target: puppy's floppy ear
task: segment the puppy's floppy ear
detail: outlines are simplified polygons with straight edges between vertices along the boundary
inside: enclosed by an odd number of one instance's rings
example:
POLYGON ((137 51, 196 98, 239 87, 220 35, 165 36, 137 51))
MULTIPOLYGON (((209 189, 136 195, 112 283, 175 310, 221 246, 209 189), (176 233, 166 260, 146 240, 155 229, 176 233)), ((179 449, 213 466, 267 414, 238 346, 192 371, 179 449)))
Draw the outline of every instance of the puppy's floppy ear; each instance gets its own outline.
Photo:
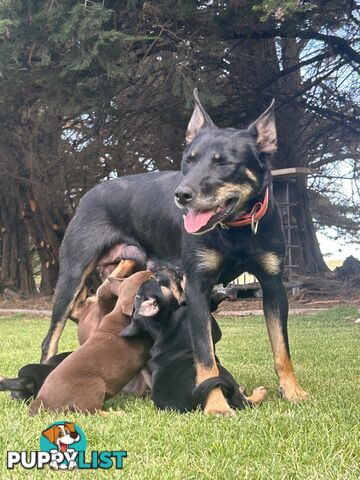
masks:
POLYGON ((195 101, 195 105, 193 113, 188 125, 187 129, 186 138, 186 142, 187 144, 191 143, 193 139, 197 136, 202 128, 209 127, 215 127, 215 126, 210 117, 202 105, 199 99, 198 93, 198 89, 196 87, 193 92, 194 97, 195 101))
POLYGON ((134 307, 133 304, 133 296, 127 292, 123 289, 123 285, 126 279, 117 279, 119 278, 109 276, 107 279, 110 284, 112 293, 118 297, 118 303, 121 307, 124 314, 128 316, 132 316, 134 307))
POLYGON ((118 302, 124 314, 128 316, 132 316, 134 308, 134 302, 135 296, 140 286, 152 277, 153 277, 153 273, 149 271, 141 271, 135 273, 129 277, 125 279, 121 280, 109 277, 107 278, 111 283, 113 288, 117 291, 118 298, 118 302))
POLYGON ((275 99, 273 99, 269 107, 261 114, 259 118, 248 127, 248 131, 255 136, 257 148, 260 154, 260 160, 262 154, 263 158, 267 155, 271 155, 276 152, 277 148, 277 136, 275 114, 275 99))
MULTIPOLYGON (((113 295, 114 294, 115 296, 119 296, 119 293, 122 282, 123 284, 124 279, 119 279, 115 277, 109 276, 104 282, 102 285, 106 284, 104 283, 110 284, 110 288, 113 295)), ((100 289, 102 286, 98 288, 100 289)))
POLYGON ((121 331, 120 336, 127 338, 129 338, 139 336, 143 334, 144 333, 137 322, 132 321, 125 329, 121 331))
POLYGON ((140 306, 136 309, 136 314, 146 317, 151 317, 157 315, 160 309, 159 305, 155 298, 150 297, 142 302, 140 306))
POLYGON ((42 432, 42 433, 50 442, 55 444, 56 438, 57 440, 58 429, 59 427, 55 425, 42 432))

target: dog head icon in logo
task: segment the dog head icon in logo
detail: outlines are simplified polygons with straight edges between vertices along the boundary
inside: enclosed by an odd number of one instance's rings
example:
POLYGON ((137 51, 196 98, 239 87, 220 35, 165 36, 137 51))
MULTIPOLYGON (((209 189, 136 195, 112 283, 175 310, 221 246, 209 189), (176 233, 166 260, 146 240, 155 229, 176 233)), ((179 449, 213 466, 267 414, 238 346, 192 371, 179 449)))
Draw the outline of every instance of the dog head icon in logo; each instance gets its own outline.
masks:
POLYGON ((41 451, 47 451, 54 455, 50 465, 53 469, 73 469, 78 467, 76 460, 78 451, 85 451, 86 447, 86 438, 84 433, 79 426, 70 422, 62 421, 60 422, 56 422, 45 429, 42 433, 40 440, 40 447, 41 451))

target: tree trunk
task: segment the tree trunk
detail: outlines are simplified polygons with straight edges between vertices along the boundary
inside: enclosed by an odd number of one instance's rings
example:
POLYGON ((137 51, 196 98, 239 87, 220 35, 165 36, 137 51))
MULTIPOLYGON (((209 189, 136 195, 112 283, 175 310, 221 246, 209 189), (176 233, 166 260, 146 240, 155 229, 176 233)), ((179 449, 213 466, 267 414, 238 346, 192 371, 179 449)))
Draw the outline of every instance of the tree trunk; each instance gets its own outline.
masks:
POLYGON ((15 199, 8 196, 1 196, 0 225, 1 225, 0 240, 1 270, 0 280, 4 288, 7 286, 16 288, 26 295, 32 294, 36 292, 36 288, 30 254, 30 249, 27 229, 20 215, 15 199))
MULTIPOLYGON (((231 76, 232 92, 241 92, 241 104, 237 107, 245 112, 246 116, 241 119, 242 126, 246 126, 265 110, 269 104, 272 96, 277 98, 277 108, 278 154, 273 158, 272 167, 275 169, 300 166, 308 166, 308 161, 304 151, 301 133, 306 120, 303 109, 297 101, 295 94, 301 90, 301 73, 297 70, 282 80, 270 82, 280 71, 280 66, 274 38, 264 40, 245 40, 239 43, 231 58, 231 76)), ((290 236, 291 244, 299 246, 293 251, 292 265, 299 265, 295 273, 316 273, 328 270, 322 256, 316 236, 306 185, 306 179, 298 179, 292 186, 291 199, 297 206, 292 208, 292 224, 297 225, 297 230, 293 230, 290 236)), ((299 63, 299 56, 302 46, 294 39, 281 41, 282 63, 282 68, 289 68, 299 63)))

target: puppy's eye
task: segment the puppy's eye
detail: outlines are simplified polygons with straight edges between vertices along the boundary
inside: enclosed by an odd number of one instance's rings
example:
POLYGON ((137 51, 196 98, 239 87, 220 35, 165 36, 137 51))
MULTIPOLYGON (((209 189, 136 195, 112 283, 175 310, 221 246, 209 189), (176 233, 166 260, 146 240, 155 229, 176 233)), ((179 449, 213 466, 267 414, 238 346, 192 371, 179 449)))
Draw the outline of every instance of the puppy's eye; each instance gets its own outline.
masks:
POLYGON ((59 437, 62 437, 63 435, 62 431, 61 433, 60 431, 58 434, 59 437))

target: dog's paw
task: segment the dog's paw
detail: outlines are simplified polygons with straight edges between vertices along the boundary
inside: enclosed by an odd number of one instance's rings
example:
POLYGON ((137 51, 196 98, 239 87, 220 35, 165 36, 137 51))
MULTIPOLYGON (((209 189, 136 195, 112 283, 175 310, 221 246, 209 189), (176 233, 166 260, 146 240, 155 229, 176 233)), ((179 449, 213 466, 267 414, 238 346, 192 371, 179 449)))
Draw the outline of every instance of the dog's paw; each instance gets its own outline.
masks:
POLYGON ((49 463, 50 468, 51 468, 55 470, 58 470, 59 468, 59 466, 57 462, 55 461, 53 461, 49 463))
POLYGON ((68 464, 68 468, 69 470, 73 470, 77 468, 78 466, 76 462, 72 460, 70 460, 68 464))
POLYGON ((263 386, 259 386, 254 389, 251 396, 252 398, 252 402, 256 404, 258 404, 262 403, 267 394, 267 391, 265 387, 263 386))
POLYGON ((211 391, 209 395, 203 412, 207 415, 211 415, 215 416, 224 417, 234 416, 236 415, 235 411, 231 409, 224 396, 220 388, 216 388, 211 391))
POLYGON ((288 385, 286 386, 280 385, 279 389, 279 393, 282 398, 287 400, 291 402, 295 402, 299 401, 308 400, 311 398, 309 393, 308 393, 301 388, 298 384, 293 384, 295 385, 288 385))

